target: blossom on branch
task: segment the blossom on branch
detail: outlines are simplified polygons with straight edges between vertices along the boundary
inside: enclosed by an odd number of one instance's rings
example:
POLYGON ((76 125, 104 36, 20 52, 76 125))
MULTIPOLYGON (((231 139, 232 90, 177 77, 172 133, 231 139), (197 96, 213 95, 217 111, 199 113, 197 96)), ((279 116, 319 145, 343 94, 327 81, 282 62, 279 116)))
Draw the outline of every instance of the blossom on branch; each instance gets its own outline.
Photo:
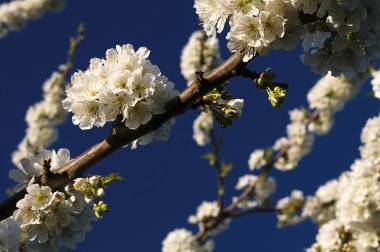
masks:
POLYGON ((211 241, 205 242, 207 243, 203 245, 198 242, 194 240, 194 238, 193 234, 189 231, 185 229, 175 229, 174 231, 170 232, 162 243, 162 252, 210 252, 212 251, 214 247, 214 243, 211 241))
POLYGON ((311 0, 265 0, 261 1, 255 0, 195 0, 194 6, 208 36, 215 37, 216 32, 221 33, 228 18, 231 29, 227 34, 228 46, 231 52, 241 51, 245 53, 244 61, 250 61, 256 54, 265 55, 272 49, 279 50, 293 50, 302 39, 305 53, 300 57, 304 63, 311 66, 314 71, 326 76, 330 70, 333 76, 344 75, 349 78, 360 72, 364 72, 369 62, 379 57, 380 31, 380 21, 378 17, 380 13, 380 4, 375 0, 341 1, 311 0))
MULTIPOLYGON (((72 122, 83 130, 90 129, 94 126, 101 127, 108 121, 113 121, 120 117, 125 126, 131 129, 135 129, 151 120, 153 115, 161 114, 165 112, 164 104, 179 93, 174 89, 174 84, 167 79, 159 70, 158 66, 154 65, 147 59, 150 52, 147 48, 141 47, 136 52, 131 44, 120 46, 116 46, 116 49, 109 49, 106 53, 106 59, 101 59, 95 58, 91 59, 89 68, 85 71, 79 71, 74 74, 71 79, 71 85, 66 91, 67 97, 63 102, 63 107, 68 111, 73 113, 72 122)), ((162 126, 161 133, 152 133, 150 137, 139 140, 136 143, 146 144, 155 140, 167 140, 168 129, 174 122, 174 120, 162 126)))
POLYGON ((65 1, 63 0, 14 0, 8 3, 4 3, 0 5, 0 38, 7 35, 8 31, 16 31, 22 29, 26 22, 30 19, 35 19, 40 17, 44 12, 49 11, 57 11, 61 9, 65 1))

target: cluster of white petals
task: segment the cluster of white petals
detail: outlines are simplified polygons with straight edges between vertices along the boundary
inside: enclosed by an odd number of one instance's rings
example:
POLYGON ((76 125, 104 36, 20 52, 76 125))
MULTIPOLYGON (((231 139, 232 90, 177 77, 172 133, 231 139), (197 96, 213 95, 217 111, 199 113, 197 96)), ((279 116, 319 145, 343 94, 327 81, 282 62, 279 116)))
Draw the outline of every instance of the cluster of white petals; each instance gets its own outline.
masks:
POLYGON ((374 0, 343 0, 329 1, 323 0, 311 1, 295 0, 294 2, 298 10, 306 14, 311 14, 320 20, 311 24, 306 24, 307 32, 304 39, 304 44, 305 54, 301 57, 304 63, 312 66, 313 70, 326 75, 330 69, 335 77, 343 74, 347 77, 351 77, 358 72, 365 72, 368 63, 379 57, 380 29, 380 19, 378 18, 380 13, 380 5, 378 1, 374 0), (310 6, 309 2, 313 2, 310 6))
POLYGON ((248 165, 250 170, 254 170, 256 168, 261 168, 267 164, 267 162, 265 158, 265 151, 261 149, 256 149, 251 153, 248 161, 248 165))
POLYGON ((210 252, 214 249, 214 244, 211 240, 205 243, 206 244, 201 244, 198 242, 194 240, 194 235, 189 231, 185 229, 175 229, 175 230, 169 233, 162 243, 162 252, 210 252))
POLYGON ((293 190, 290 196, 283 198, 278 201, 276 205, 276 209, 278 210, 277 216, 278 222, 278 226, 282 227, 283 226, 288 225, 295 224, 299 223, 302 219, 300 215, 296 214, 299 209, 303 206, 304 202, 304 196, 302 191, 297 190, 293 190))
MULTIPOLYGON (((159 70, 158 66, 154 65, 147 59, 150 52, 147 48, 141 47, 136 52, 131 44, 120 46, 116 46, 116 49, 110 49, 106 51, 106 59, 95 58, 91 59, 89 68, 85 71, 77 71, 71 78, 71 85, 66 91, 67 97, 63 102, 63 107, 68 111, 73 113, 72 121, 82 129, 90 129, 94 126, 101 127, 108 121, 113 121, 120 117, 125 125, 131 129, 136 129, 150 121, 153 115, 161 114, 165 112, 164 104, 179 93, 174 89, 174 84, 167 79, 159 70)), ((167 130, 174 121, 171 121, 162 126, 164 132, 153 134, 144 139, 136 140, 146 145, 149 141, 154 141, 156 136, 162 139, 169 134, 167 130)))
POLYGON ((75 248, 76 244, 84 240, 86 233, 91 230, 91 222, 96 220, 91 202, 86 202, 83 194, 79 191, 75 190, 72 184, 67 184, 63 191, 54 191, 48 186, 41 185, 33 182, 43 182, 42 176, 48 176, 49 173, 54 173, 70 161, 70 155, 68 149, 61 149, 57 151, 44 151, 40 153, 35 157, 31 159, 22 159, 23 169, 11 170, 10 177, 18 182, 18 188, 22 188, 26 186, 26 193, 24 198, 16 203, 17 210, 13 214, 14 220, 18 222, 25 233, 27 238, 25 242, 27 249, 31 251, 59 251, 62 247, 71 248, 75 248))
POLYGON ((307 97, 310 109, 314 109, 318 111, 318 118, 309 124, 308 130, 317 134, 325 134, 329 132, 334 122, 334 115, 343 108, 345 103, 355 96, 358 91, 364 82, 366 75, 365 73, 359 74, 352 78, 345 78, 344 76, 334 77, 329 73, 318 81, 308 93, 307 97))
POLYGON ((20 227, 18 223, 11 217, 8 218, 0 222, 0 251, 9 252, 19 252, 20 231, 20 227))
MULTIPOLYGON (((211 202, 203 201, 197 208, 196 214, 194 215, 189 216, 188 221, 190 223, 199 225, 200 230, 204 229, 203 223, 206 222, 212 218, 214 218, 218 217, 220 210, 219 206, 218 206, 217 202, 211 202)), ((228 218, 211 230, 208 230, 207 233, 208 236, 214 236, 223 231, 227 229, 228 229, 231 219, 228 218)))
POLYGON ((208 111, 210 112, 201 112, 195 120, 193 124, 193 138, 195 141, 199 146, 203 146, 207 145, 210 141, 210 134, 213 129, 214 125, 213 116, 212 112, 208 111))
POLYGON ((12 153, 12 161, 16 167, 22 168, 20 161, 24 158, 32 158, 35 154, 47 148, 57 139, 58 135, 56 127, 63 123, 67 117, 67 113, 62 106, 62 101, 64 94, 65 86, 64 77, 62 73, 66 71, 66 65, 60 65, 60 71, 53 72, 49 79, 46 80, 43 85, 43 99, 28 108, 25 119, 27 124, 26 134, 23 140, 19 144, 17 150, 12 153))
POLYGON ((196 79, 196 72, 206 72, 213 69, 220 65, 222 61, 219 50, 219 44, 217 39, 208 39, 202 31, 195 31, 190 37, 188 42, 183 49, 181 55, 180 64, 181 72, 184 77, 189 85, 196 79))
POLYGON ((248 187, 254 185, 255 187, 253 192, 244 200, 238 204, 238 207, 242 209, 247 209, 265 205, 269 200, 271 195, 275 192, 276 188, 276 180, 271 177, 267 178, 264 182, 258 184, 258 177, 254 175, 248 174, 239 178, 239 179, 235 187, 236 190, 244 190, 248 187))
POLYGON ((279 151, 283 149, 283 148, 287 148, 286 155, 281 156, 275 163, 275 167, 280 170, 284 171, 294 169, 298 164, 301 158, 308 154, 310 151, 314 142, 314 137, 307 129, 308 116, 308 112, 304 109, 295 109, 289 112, 291 123, 287 127, 287 137, 285 137, 278 139, 273 147, 274 150, 279 151))
POLYGON ((380 229, 379 225, 380 221, 380 187, 379 183, 380 175, 380 156, 379 152, 380 140, 380 116, 368 120, 368 121, 362 132, 361 139, 363 144, 360 148, 361 157, 352 164, 350 171, 343 173, 339 178, 333 182, 329 182, 323 189, 318 189, 316 197, 318 198, 317 207, 306 206, 310 208, 309 212, 313 213, 312 217, 318 216, 322 214, 323 218, 316 219, 319 223, 324 223, 319 230, 317 237, 317 242, 308 250, 309 252, 320 251, 353 251, 368 252, 377 251, 379 247, 380 233, 380 229), (327 211, 326 206, 330 208, 327 211), (334 209, 335 213, 331 213, 334 209), (326 211, 330 213, 326 215, 326 211))
POLYGON ((21 190, 25 188, 29 185, 35 183, 42 175, 46 174, 45 168, 49 166, 49 170, 54 173, 59 169, 65 166, 65 165, 70 159, 70 153, 68 149, 59 149, 57 152, 53 150, 54 151, 45 150, 40 152, 35 156, 30 157, 32 158, 24 158, 20 160, 21 166, 16 168, 9 171, 9 177, 13 180, 18 183, 13 189, 16 192, 21 190))
POLYGON ((372 88, 374 97, 378 99, 380 99, 380 71, 375 71, 373 74, 373 79, 371 81, 372 88))
POLYGON ((63 0, 14 0, 8 3, 4 3, 0 5, 0 38, 6 35, 10 31, 16 31, 22 29, 26 22, 31 19, 35 19, 40 17, 44 12, 49 11, 56 11, 61 9, 65 1, 63 0))
POLYGON ((310 218, 319 225, 321 225, 335 218, 335 203, 339 195, 338 192, 339 185, 338 180, 332 180, 319 187, 314 196, 308 196, 303 207, 301 216, 304 218, 310 218))
POLYGON ((262 55, 268 53, 270 49, 281 50, 293 50, 302 39, 305 53, 301 57, 304 63, 312 66, 313 70, 324 75, 331 71, 334 76, 344 75, 351 76, 358 72, 364 72, 369 62, 379 57, 380 29, 380 4, 375 0, 337 1, 317 0, 313 1, 305 0, 195 0, 194 6, 208 36, 214 36, 223 31, 226 21, 229 19, 230 29, 227 35, 228 47, 232 52, 241 51, 245 53, 244 61, 248 61, 258 53, 262 55))

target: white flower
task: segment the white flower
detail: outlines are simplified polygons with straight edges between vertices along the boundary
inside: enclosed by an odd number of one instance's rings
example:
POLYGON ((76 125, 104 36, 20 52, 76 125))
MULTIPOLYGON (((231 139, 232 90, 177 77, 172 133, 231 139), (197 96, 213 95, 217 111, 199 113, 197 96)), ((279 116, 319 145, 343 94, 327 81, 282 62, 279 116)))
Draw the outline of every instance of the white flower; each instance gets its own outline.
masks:
POLYGON ((208 111, 210 112, 201 112, 196 119, 193 124, 193 138, 199 146, 204 146, 210 142, 209 134, 213 128, 213 116, 212 112, 208 111))
POLYGON ((283 198, 278 201, 275 208, 280 210, 277 214, 278 222, 278 226, 282 227, 283 226, 288 225, 295 224, 299 223, 302 219, 302 217, 297 213, 302 207, 304 203, 304 197, 302 191, 297 190, 293 190, 290 196, 283 198))
POLYGON ((380 71, 375 71, 373 74, 373 79, 371 80, 372 88, 374 93, 374 97, 378 99, 380 99, 380 71))
POLYGON ((98 197, 104 197, 105 196, 105 192, 103 188, 99 188, 97 191, 97 193, 96 193, 98 197))
POLYGON ((75 190, 82 191, 86 186, 86 182, 85 178, 79 177, 81 178, 76 178, 74 181, 73 187, 74 185, 75 190))
POLYGON ((195 0, 194 9, 195 7, 197 13, 203 24, 205 32, 209 36, 216 37, 216 32, 220 33, 223 31, 225 23, 227 20, 229 14, 232 14, 230 7, 229 9, 225 0, 195 0))
POLYGON ((31 184, 33 185, 29 185, 26 189, 28 194, 25 195, 25 200, 26 198, 29 202, 32 209, 33 210, 44 210, 50 203, 52 196, 53 195, 50 187, 46 186, 40 186, 37 184, 31 184))
POLYGON ((266 165, 265 155, 265 151, 261 149, 257 149, 251 153, 248 161, 248 165, 250 170, 254 170, 256 168, 261 168, 266 165))
POLYGON ((99 182, 99 178, 96 176, 91 176, 89 179, 90 184, 93 186, 98 186, 99 182))
POLYGON ((71 79, 71 87, 66 90, 67 97, 63 102, 63 107, 68 111, 73 113, 73 123, 77 125, 82 129, 90 129, 94 126, 101 127, 108 121, 113 121, 119 116, 128 128, 135 129, 147 123, 155 114, 161 114, 165 112, 165 104, 171 99, 179 93, 174 90, 174 84, 167 79, 160 71, 158 67, 154 65, 147 59, 150 53, 147 48, 141 47, 136 52, 131 44, 120 46, 116 46, 116 49, 110 49, 106 51, 106 59, 103 60, 95 58, 91 60, 89 68, 85 71, 79 71, 74 74, 71 79))
POLYGON ((20 228, 18 223, 11 217, 0 222, 0 251, 14 252, 18 252, 19 250, 20 228))
POLYGON ((333 220, 323 225, 322 226, 319 231, 316 240, 317 238, 317 242, 321 247, 322 249, 328 251, 339 250, 342 244, 342 240, 340 238, 339 230, 342 225, 338 222, 335 220, 333 220))
POLYGON ((12 190, 19 191, 23 189, 27 187, 29 184, 34 183, 35 179, 36 178, 40 177, 43 173, 43 171, 42 167, 38 166, 34 166, 32 160, 31 160, 24 158, 25 159, 21 159, 21 167, 16 169, 13 169, 9 171, 9 178, 12 179, 18 183, 12 190))
MULTIPOLYGON (((43 83, 43 99, 28 108, 25 119, 27 123, 26 135, 20 143, 17 150, 12 155, 12 161, 16 167, 21 168, 20 160, 24 158, 30 159, 35 153, 45 149, 56 140, 58 135, 56 127, 65 121, 67 113, 62 106, 62 99, 64 92, 64 87, 65 85, 62 73, 58 72, 53 72, 49 78, 43 83)), ((60 69, 66 67, 64 64, 60 69)))
POLYGON ((202 245, 196 241, 194 241, 194 237, 192 233, 189 231, 185 229, 175 229, 174 231, 170 232, 162 243, 162 252, 210 252, 212 251, 214 246, 212 241, 208 241, 206 244, 202 245))
POLYGON ((64 3, 64 0, 23 0, 21 1, 12 1, 8 3, 2 3, 0 6, 0 38, 6 35, 10 31, 20 30, 26 23, 30 19, 35 19, 41 16, 44 12, 49 11, 55 11, 60 10, 64 3))
POLYGON ((195 31, 190 37, 188 42, 182 50, 180 64, 181 72, 184 77, 189 85, 196 79, 196 72, 206 72, 211 70, 221 64, 222 62, 219 50, 219 44, 217 39, 207 39, 207 38, 202 31, 195 31))
POLYGON ((250 186, 255 185, 254 190, 250 197, 243 201, 238 204, 239 208, 243 209, 247 209, 259 206, 264 204, 267 199, 275 192, 276 188, 276 182, 274 178, 270 177, 263 182, 259 184, 257 184, 258 177, 253 175, 248 174, 239 178, 238 182, 235 187, 236 190, 243 190, 250 186))

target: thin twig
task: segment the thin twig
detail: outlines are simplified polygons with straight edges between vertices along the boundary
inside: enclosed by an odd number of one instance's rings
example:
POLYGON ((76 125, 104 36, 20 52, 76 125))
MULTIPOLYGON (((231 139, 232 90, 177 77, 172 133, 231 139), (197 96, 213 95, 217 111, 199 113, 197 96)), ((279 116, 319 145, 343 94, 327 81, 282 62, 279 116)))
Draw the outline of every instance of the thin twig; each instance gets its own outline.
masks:
POLYGON ((225 191, 224 186, 224 179, 221 166, 221 162, 219 153, 220 149, 220 147, 216 136, 214 128, 210 133, 211 140, 212 144, 213 153, 215 158, 215 161, 213 166, 215 169, 217 177, 218 187, 218 192, 217 190, 218 198, 218 202, 217 202, 219 209, 219 213, 220 215, 223 211, 223 204, 225 191))

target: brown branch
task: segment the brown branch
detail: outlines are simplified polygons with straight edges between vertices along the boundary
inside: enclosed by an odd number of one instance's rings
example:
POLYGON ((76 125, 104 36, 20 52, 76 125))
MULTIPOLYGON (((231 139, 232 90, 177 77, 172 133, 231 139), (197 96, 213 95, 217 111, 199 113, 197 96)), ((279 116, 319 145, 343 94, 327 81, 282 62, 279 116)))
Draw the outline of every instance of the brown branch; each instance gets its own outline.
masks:
MULTIPOLYGON (((224 208, 220 215, 209 221, 210 225, 201 230, 196 234, 194 239, 197 241, 201 241, 207 236, 207 232, 211 230, 216 227, 228 218, 235 217, 246 216, 254 213, 263 212, 276 212, 281 210, 262 208, 254 208, 242 211, 237 212, 235 211, 239 204, 241 202, 245 200, 250 197, 257 186, 264 182, 267 178, 269 173, 273 168, 276 162, 281 158, 285 156, 290 147, 291 146, 287 145, 282 148, 273 159, 262 168, 262 172, 254 183, 248 187, 246 189, 241 195, 228 206, 224 208)), ((319 119, 320 112, 316 109, 310 116, 306 123, 308 125, 315 121, 319 119)))
POLYGON ((218 199, 217 203, 219 208, 219 213, 220 215, 223 211, 223 204, 225 191, 224 186, 224 178, 222 172, 220 157, 219 153, 220 149, 220 147, 217 141, 217 140, 214 128, 210 133, 210 136, 213 147, 213 153, 215 157, 215 162, 213 166, 214 166, 216 173, 217 177, 218 189, 217 191, 218 199))
MULTIPOLYGON (((244 55, 238 51, 217 68, 203 75, 201 79, 195 81, 178 96, 168 102, 165 106, 166 112, 159 115, 155 115, 147 124, 140 126, 137 130, 132 130, 124 126, 116 120, 106 139, 95 145, 70 162, 66 166, 59 170, 62 175, 55 175, 48 180, 47 184, 54 189, 64 186, 68 181, 80 176, 95 164, 119 149, 144 135, 149 133, 159 128, 166 121, 176 116, 184 113, 189 109, 191 105, 204 95, 223 83, 233 77, 240 76, 247 63, 243 62, 244 55)), ((22 190, 0 204, 0 220, 3 220, 10 216, 16 208, 16 202, 24 196, 26 190, 22 190)))

